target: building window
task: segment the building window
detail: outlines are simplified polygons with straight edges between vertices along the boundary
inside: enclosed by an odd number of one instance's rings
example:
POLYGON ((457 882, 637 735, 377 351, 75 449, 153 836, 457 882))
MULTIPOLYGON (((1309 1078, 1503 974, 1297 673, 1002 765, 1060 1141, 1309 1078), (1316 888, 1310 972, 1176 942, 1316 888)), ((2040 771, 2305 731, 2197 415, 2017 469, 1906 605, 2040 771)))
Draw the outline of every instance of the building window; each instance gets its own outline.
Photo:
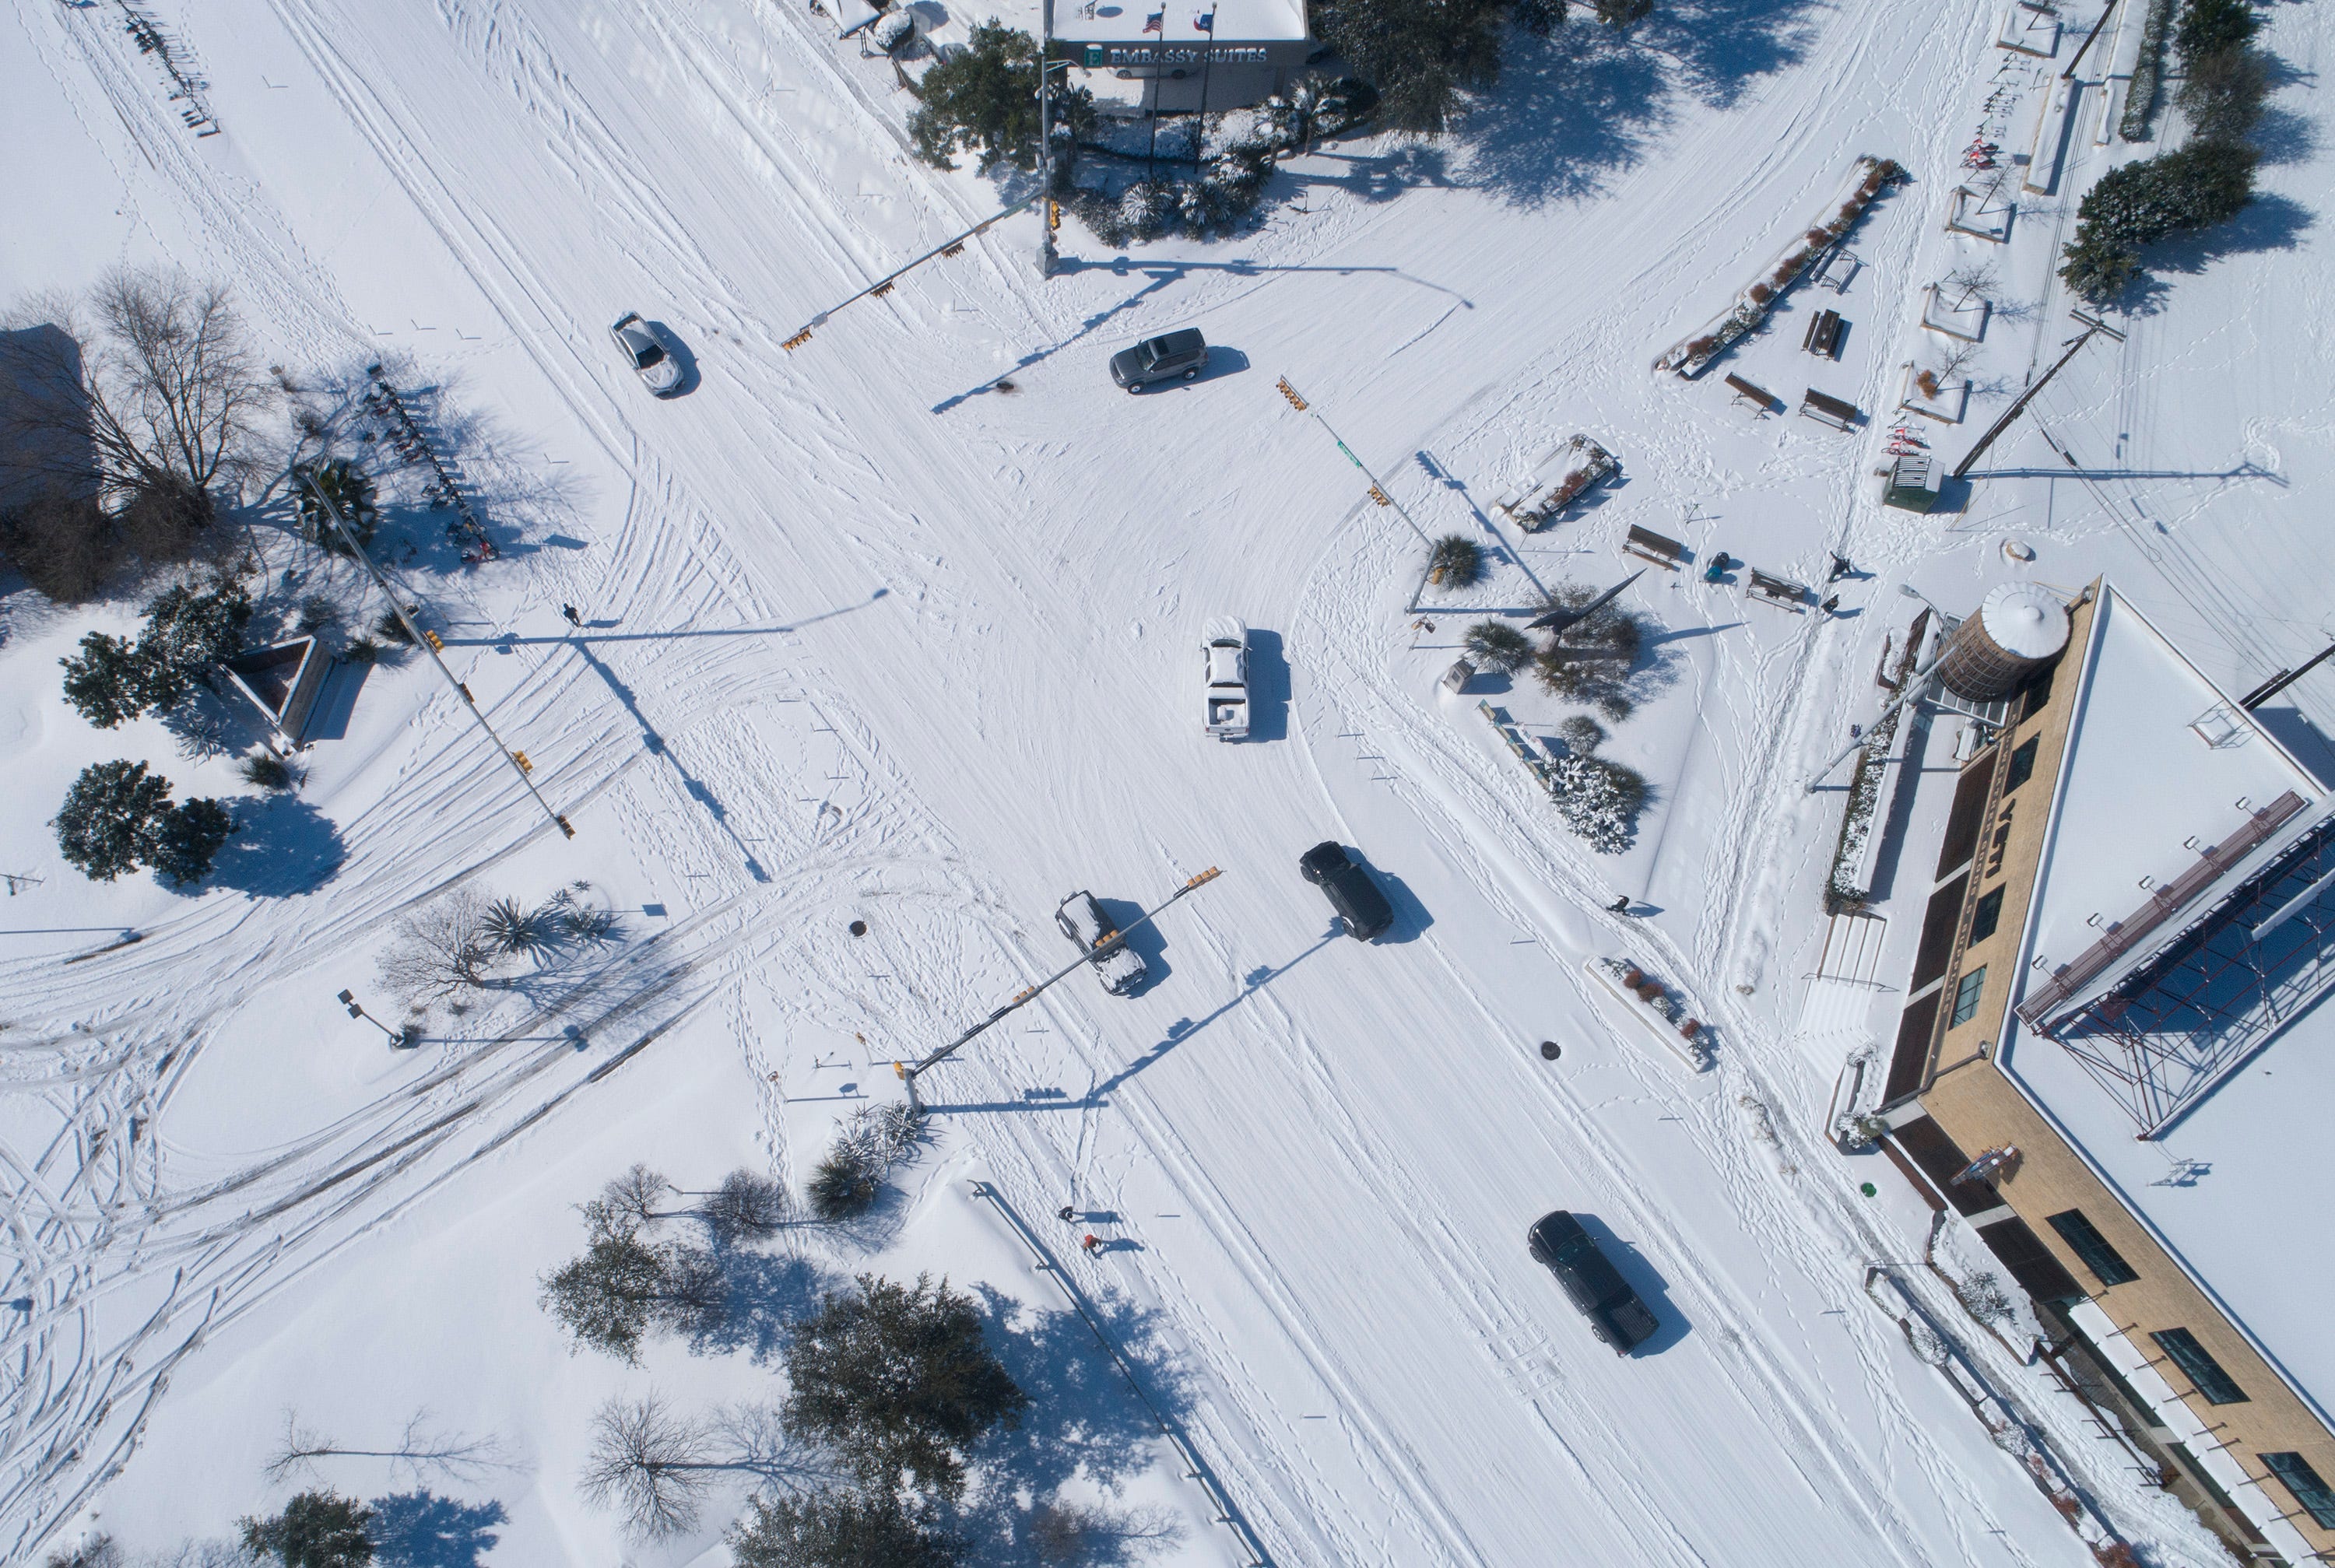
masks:
POLYGON ((1981 896, 1974 911, 1969 940, 1973 944, 1990 937, 1997 931, 2006 890, 1999 887, 1981 896))
POLYGON ((2032 776, 2040 737, 2031 737, 2014 750, 2010 756, 2005 788, 2005 794, 2019 788, 2032 776))
POLYGON ((2072 1209, 2049 1216, 2049 1223, 2104 1287, 2130 1282, 2139 1276, 2078 1209, 2072 1209))
POLYGON ((2320 1528, 2335 1531, 2335 1493, 2298 1452, 2263 1453, 2259 1457, 2320 1528))
POLYGON ((1971 1019, 1976 1013, 1983 988, 1986 968, 1982 966, 1960 979, 1957 984, 1949 1027, 1959 1026, 1971 1019))
POLYGON ((2247 1402, 2248 1398, 2188 1330, 2176 1328, 2151 1333, 2150 1338, 2177 1365, 2201 1396, 2213 1405, 2247 1402))

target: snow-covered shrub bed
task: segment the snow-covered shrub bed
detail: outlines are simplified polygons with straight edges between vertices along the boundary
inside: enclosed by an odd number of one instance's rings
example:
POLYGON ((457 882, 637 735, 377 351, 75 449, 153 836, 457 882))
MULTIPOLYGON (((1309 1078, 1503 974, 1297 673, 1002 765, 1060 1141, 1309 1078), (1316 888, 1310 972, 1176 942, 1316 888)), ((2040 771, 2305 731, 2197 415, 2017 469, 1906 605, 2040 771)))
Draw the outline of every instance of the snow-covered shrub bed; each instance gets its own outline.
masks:
POLYGON ((1598 957, 1592 963, 1618 990, 1636 999, 1675 1042, 1676 1050, 1699 1071, 1708 1065, 1708 1034, 1700 1021, 1688 1011, 1682 998, 1633 963, 1614 957, 1598 957))
POLYGON ((1666 352, 1653 363, 1656 372, 1671 371, 1691 378, 1697 375, 1725 349, 1759 325, 1785 291, 1825 252, 1843 239, 1867 207, 1904 171, 1894 160, 1865 155, 1858 159, 1833 204, 1797 238, 1789 244, 1759 281, 1753 282, 1727 310, 1666 352))
POLYGON ((1624 764, 1590 755, 1573 753, 1556 759, 1549 767, 1550 794, 1561 818, 1590 848, 1600 854, 1619 854, 1629 848, 1634 840, 1638 819, 1650 790, 1645 778, 1624 764))
MULTIPOLYGON (((1156 172, 1160 163, 1182 160, 1158 158, 1152 126, 1130 121, 1123 128, 1129 145, 1114 145, 1106 124, 1077 150, 1097 158, 1142 161, 1147 173, 1121 184, 1104 173, 1093 183, 1071 184, 1070 160, 1062 160, 1060 194, 1063 206, 1107 246, 1118 247, 1177 234, 1200 240, 1235 227, 1260 205, 1275 162, 1352 130, 1371 115, 1377 94, 1364 82, 1309 77, 1255 109, 1208 117, 1197 173, 1174 178, 1156 172)), ((1170 133, 1188 147, 1182 131, 1170 133)))
POLYGON ((2118 133, 2124 140, 2134 143, 2146 139, 2159 92, 2166 38, 2175 7, 2175 0, 2150 0, 2144 20, 2138 57, 2135 63, 2118 133))
MULTIPOLYGON (((1826 915, 1836 915, 1863 907, 1871 891, 1861 885, 1865 847, 1874 828, 1895 732, 1907 710, 1901 708, 1885 715, 1867 734, 1851 785, 1825 895, 1826 915)), ((1916 620, 1895 673, 1899 690, 1909 677, 1928 622, 1927 610, 1916 620)))

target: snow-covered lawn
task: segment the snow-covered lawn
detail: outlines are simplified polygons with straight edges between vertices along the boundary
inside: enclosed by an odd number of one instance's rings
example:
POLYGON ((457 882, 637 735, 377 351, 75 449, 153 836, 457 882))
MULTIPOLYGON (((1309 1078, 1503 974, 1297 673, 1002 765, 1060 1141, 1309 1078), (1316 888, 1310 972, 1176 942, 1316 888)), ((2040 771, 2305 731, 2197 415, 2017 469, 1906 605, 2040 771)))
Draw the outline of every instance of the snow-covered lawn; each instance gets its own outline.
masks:
MULTIPOLYGON (((1107 996, 1082 974, 925 1080, 935 1135, 876 1234, 790 1234, 758 1254, 757 1332, 809 1302, 812 1284, 867 1269, 993 1291, 1009 1363, 1039 1400, 1030 1437, 1000 1444, 999 1479, 1042 1501, 1059 1484, 1167 1532, 1161 1560, 1242 1561, 1235 1537, 971 1182, 988 1182, 1123 1331, 1148 1390, 1170 1410, 1276 1563, 2082 1563, 2088 1553, 1864 1290, 1870 1262, 1952 1315, 1945 1284, 1919 1268, 1928 1216, 1877 1158, 1843 1160, 1821 1127, 1840 1036, 1796 1031, 1831 864, 1839 789, 1802 784, 1859 721, 1907 576, 1951 607, 2010 575, 2078 585, 2105 568, 2210 673, 2239 690, 2308 649, 2329 577, 2309 508, 2334 459, 2320 382, 2325 262, 2309 247, 2330 164, 2299 143, 2233 232, 2198 245, 2121 345, 2102 342, 2036 404, 2101 478, 2078 479, 2022 426, 1967 513, 1883 512, 1872 470, 1901 365, 1932 343, 1923 290, 1983 247, 2001 273, 1965 426, 1987 422, 2054 352, 2053 241, 2108 154, 2079 109, 2059 196, 2023 208, 2008 246, 1946 233, 1961 149, 1994 86, 1999 6, 1680 1, 1659 51, 1569 36, 1511 73, 1507 117, 1450 147, 1362 139, 1295 163, 1259 232, 1098 255, 1073 228, 1061 276, 1036 278, 1026 218, 838 315, 790 353, 781 341, 998 204, 971 173, 944 177, 907 157, 903 98, 819 18, 771 0, 639 5, 231 0, 154 12, 209 81, 222 134, 195 139, 111 12, 14 0, 0 52, 17 176, 0 293, 80 286, 118 259, 170 259, 231 276, 273 359, 298 378, 346 376, 379 359, 475 418, 463 455, 504 532, 500 562, 412 579, 456 674, 576 828, 565 841, 417 658, 371 673, 303 790, 256 820, 266 855, 198 896, 82 881, 57 858, 44 819, 82 764, 146 756, 186 793, 237 791, 224 761, 180 763, 159 724, 91 731, 55 696, 55 657, 120 611, 67 615, 9 599, 4 868, 45 878, 8 903, 0 982, 12 1201, 0 1538, 10 1555, 101 1525, 139 1548, 218 1535, 282 1501, 262 1473, 287 1409, 352 1447, 383 1448, 419 1408, 442 1429, 493 1437, 499 1466, 419 1480, 381 1460, 325 1461, 325 1479, 362 1495, 438 1495, 492 1563, 721 1561, 716 1538, 739 1490, 681 1541, 636 1548, 577 1497, 589 1413, 651 1386, 704 1412, 782 1395, 768 1341, 656 1348, 641 1370, 572 1356, 537 1304, 537 1276, 581 1245, 573 1205, 636 1159, 698 1188, 740 1164, 800 1189, 840 1110, 1071 956, 1051 912, 1074 888, 1145 905, 1211 865, 1226 874, 1138 938, 1155 981, 1107 996), (1632 847, 1594 857, 1474 709, 1437 686, 1468 610, 1414 632, 1419 545, 1274 380, 1289 375, 1432 533, 1483 531, 1486 508, 1565 436, 1596 433, 1621 475, 1488 584, 1604 586, 1642 564, 1617 547, 1631 525, 1682 539, 1696 558, 1624 601, 1654 626, 1635 712, 1605 753, 1652 781, 1632 847), (411 1056, 340 1011, 335 992, 396 1017, 373 983, 402 909, 468 876, 534 902, 575 880, 624 911, 624 931, 584 996, 554 986, 440 1020, 411 1056), (1896 159, 1913 179, 1861 221, 1845 294, 1805 281, 1713 370, 1856 402, 1850 433, 1730 403, 1718 373, 1691 382, 1646 371, 1681 324, 1701 318, 1781 249, 1860 153, 1896 159), (1526 1227, 1559 1206, 1601 1225, 1664 1331, 1617 1360, 1523 1248, 1526 1227), (1675 983, 1720 1042, 1698 1078, 1614 1011, 1582 966, 1622 953, 1675 983), (1219 745, 1194 722, 1201 625, 1231 614, 1253 627, 1253 739, 1219 745), (1342 937, 1294 860, 1333 837, 1358 849, 1395 904, 1381 942, 1342 937), (1158 330, 1199 325, 1217 348, 1210 373, 1131 399, 1109 385, 1108 354, 1158 330), (653 402, 614 353, 606 324, 630 309, 689 348, 695 383, 653 402), (1832 550, 1845 614, 1797 615, 1701 566, 1718 552, 1800 584, 1824 582, 1832 550), (1837 363, 1799 352, 1806 311, 1839 309, 1852 328, 1837 363), (1090 1257, 1052 1215, 1066 1203, 1112 1244, 1090 1257), (2031 568, 2000 549, 2010 532, 2036 547, 2031 568)), ((1974 1327, 1970 1350, 2158 1561, 2213 1562, 2218 1547, 1974 1327)), ((2315 59, 2330 24, 2282 9, 2269 35, 2291 60, 2315 59)), ((1496 700, 1538 734, 1573 711, 1528 682, 1496 700)))

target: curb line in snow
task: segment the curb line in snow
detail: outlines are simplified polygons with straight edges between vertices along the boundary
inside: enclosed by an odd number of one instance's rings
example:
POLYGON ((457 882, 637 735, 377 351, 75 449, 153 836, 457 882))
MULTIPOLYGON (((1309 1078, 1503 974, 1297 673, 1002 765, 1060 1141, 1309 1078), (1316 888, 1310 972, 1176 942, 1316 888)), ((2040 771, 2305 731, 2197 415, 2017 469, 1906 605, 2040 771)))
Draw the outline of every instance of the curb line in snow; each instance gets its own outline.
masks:
POLYGON ((1084 1321, 1187 1466, 1187 1476, 1198 1482, 1217 1510, 1216 1522, 1228 1526, 1243 1546, 1249 1568, 1272 1568, 1271 1561, 1255 1534, 1206 1464, 1181 1432, 1152 1399, 1129 1361, 1106 1333, 1079 1288, 1055 1257, 990 1183, 974 1178, 971 1184, 974 1195, 990 1201, 1037 1261, 1040 1272, 1050 1273, 1068 1301, 1084 1321))

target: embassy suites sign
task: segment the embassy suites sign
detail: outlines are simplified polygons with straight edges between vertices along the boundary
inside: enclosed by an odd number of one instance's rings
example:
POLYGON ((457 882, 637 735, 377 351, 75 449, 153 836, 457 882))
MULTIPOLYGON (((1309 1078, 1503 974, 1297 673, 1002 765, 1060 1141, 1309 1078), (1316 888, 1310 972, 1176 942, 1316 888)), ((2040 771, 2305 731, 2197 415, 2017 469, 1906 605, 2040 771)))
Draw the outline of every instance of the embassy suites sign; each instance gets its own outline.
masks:
POLYGON ((1259 44, 1104 44, 1088 43, 1083 45, 1082 65, 1087 68, 1151 67, 1186 67, 1210 64, 1267 64, 1272 59, 1269 45, 1259 44))

